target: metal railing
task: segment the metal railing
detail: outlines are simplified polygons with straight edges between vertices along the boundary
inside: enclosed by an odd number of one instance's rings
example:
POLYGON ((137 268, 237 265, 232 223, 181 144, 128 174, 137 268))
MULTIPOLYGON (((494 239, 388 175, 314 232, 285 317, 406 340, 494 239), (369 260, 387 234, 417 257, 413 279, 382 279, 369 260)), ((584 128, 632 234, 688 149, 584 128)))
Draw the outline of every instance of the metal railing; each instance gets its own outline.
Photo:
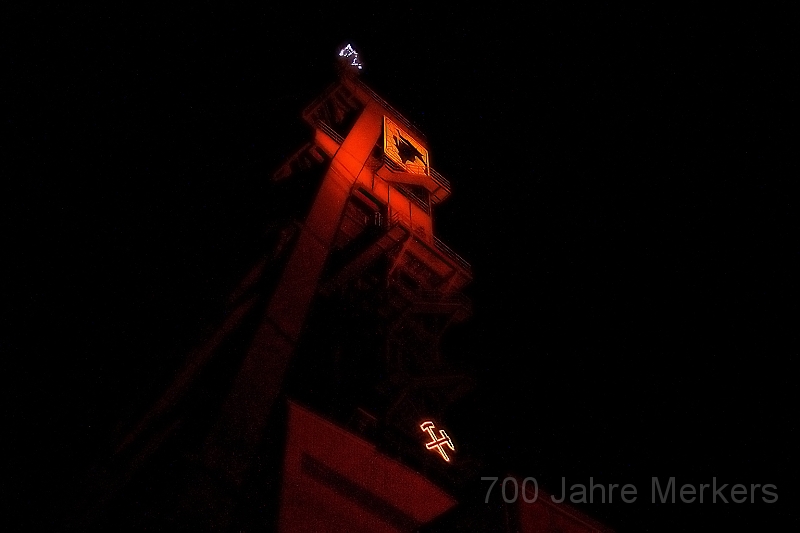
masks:
POLYGON ((313 116, 318 108, 338 89, 339 85, 338 83, 331 84, 319 95, 310 103, 305 108, 302 113, 302 117, 312 126, 314 122, 313 116))
POLYGON ((450 181, 445 178, 437 171, 432 167, 429 166, 430 175, 435 181, 449 192, 451 189, 450 181))
POLYGON ((391 228, 401 223, 401 216, 399 212, 395 211, 396 212, 392 212, 388 218, 387 225, 388 228, 391 228))
POLYGON ((330 137, 340 145, 343 143, 344 139, 340 134, 335 131, 332 127, 322 120, 316 120, 316 127, 318 128, 330 137))
MULTIPOLYGON (((449 180, 448 180, 432 167, 428 166, 429 175, 434 181, 447 190, 451 192, 451 186, 449 180)), ((402 167, 402 166, 385 154, 382 155, 384 165, 392 170, 405 173, 406 169, 402 167)))
POLYGON ((401 114, 380 96, 363 82, 356 78, 350 78, 355 84, 383 107, 394 115, 394 118, 418 136, 424 138, 424 134, 419 129, 419 128, 412 123, 401 114))
POLYGON ((399 184, 394 185, 401 193, 407 197, 412 201, 426 213, 430 215, 430 210, 428 202, 411 191, 411 189, 403 186, 399 184))
MULTIPOLYGON (((464 269, 471 273, 472 269, 471 264, 434 235, 432 235, 432 242, 436 249, 455 262, 464 269)), ((387 220, 387 230, 399 224, 408 227, 408 221, 398 212, 396 211, 391 213, 387 220)))
POLYGON ((461 266, 467 270, 471 271, 471 265, 464 259, 438 238, 434 234, 433 238, 434 246, 442 252, 461 266))

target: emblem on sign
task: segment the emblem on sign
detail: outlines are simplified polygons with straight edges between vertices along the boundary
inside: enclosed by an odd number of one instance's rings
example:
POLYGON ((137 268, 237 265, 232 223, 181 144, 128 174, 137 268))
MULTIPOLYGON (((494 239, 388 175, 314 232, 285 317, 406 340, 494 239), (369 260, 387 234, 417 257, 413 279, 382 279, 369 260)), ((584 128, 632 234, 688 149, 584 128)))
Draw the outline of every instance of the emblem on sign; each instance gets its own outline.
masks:
POLYGON ((391 160, 398 164, 410 173, 425 175, 429 175, 429 155, 427 149, 409 134, 403 130, 388 117, 384 117, 384 152, 391 160))
POLYGON ((434 430, 435 427, 433 421, 426 421, 421 424, 420 428, 423 432, 427 431, 431 438, 430 442, 426 443, 426 448, 429 450, 434 450, 438 452, 445 461, 449 462, 450 458, 444 448, 446 445, 452 451, 456 450, 451 439, 444 430, 439 430, 439 436, 437 436, 434 430))

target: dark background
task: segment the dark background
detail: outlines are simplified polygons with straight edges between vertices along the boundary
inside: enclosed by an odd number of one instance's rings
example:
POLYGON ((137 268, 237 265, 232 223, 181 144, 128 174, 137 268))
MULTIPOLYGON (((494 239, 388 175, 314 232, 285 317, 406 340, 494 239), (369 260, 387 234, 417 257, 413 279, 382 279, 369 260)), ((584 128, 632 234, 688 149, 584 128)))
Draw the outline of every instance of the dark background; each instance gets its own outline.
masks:
POLYGON ((788 193, 790 109, 796 98, 789 86, 791 19, 779 10, 704 13, 651 7, 630 10, 536 5, 517 11, 390 6, 360 12, 345 4, 321 10, 304 5, 228 7, 200 4, 179 8, 34 8, 7 18, 4 42, 4 221, 8 333, 2 340, 6 443, 2 500, 10 523, 51 524, 76 479, 108 444, 116 424, 136 414, 219 317, 224 298, 258 255, 270 216, 272 170, 309 137, 299 112, 334 79, 335 52, 353 42, 365 65, 362 79, 427 134, 433 166, 453 182, 453 196, 437 210, 437 235, 473 264, 475 316, 446 339, 447 354, 475 371, 480 386, 453 414, 452 433, 487 454, 485 475, 533 476, 556 491, 561 483, 632 483, 639 489, 638 501, 580 507, 618 531, 688 531, 797 525, 794 457, 796 441, 797 276, 796 197, 788 193), (650 504, 652 476, 684 483, 776 484, 778 503, 650 504))

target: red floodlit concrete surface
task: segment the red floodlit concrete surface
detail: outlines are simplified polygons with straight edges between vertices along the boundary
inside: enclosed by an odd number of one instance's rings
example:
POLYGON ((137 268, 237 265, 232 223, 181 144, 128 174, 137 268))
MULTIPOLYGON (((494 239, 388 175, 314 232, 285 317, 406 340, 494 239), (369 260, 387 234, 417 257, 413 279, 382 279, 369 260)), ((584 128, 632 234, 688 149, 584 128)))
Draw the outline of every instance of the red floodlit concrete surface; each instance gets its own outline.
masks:
POLYGON ((519 488, 524 493, 515 504, 518 523, 520 528, 519 533, 614 533, 611 529, 582 512, 564 503, 555 503, 552 499, 552 495, 540 488, 537 491, 531 488, 531 484, 523 484, 524 479, 518 479, 519 488))
POLYGON ((377 451, 374 445, 294 403, 290 403, 288 429, 281 496, 279 529, 281 533, 341 532, 356 533, 361 532, 390 533, 413 530, 433 520, 456 505, 455 500, 420 474, 377 451))

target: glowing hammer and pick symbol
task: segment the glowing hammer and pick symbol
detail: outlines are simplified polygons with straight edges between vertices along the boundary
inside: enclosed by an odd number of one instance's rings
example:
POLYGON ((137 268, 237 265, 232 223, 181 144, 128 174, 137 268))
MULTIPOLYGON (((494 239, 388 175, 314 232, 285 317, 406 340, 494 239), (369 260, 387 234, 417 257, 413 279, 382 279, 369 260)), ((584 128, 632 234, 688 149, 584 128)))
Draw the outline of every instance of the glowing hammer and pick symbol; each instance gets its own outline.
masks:
POLYGON ((431 442, 426 443, 426 448, 433 451, 435 448, 445 461, 449 462, 450 459, 443 446, 448 446, 452 452, 456 449, 451 439, 444 430, 439 430, 440 436, 437 437, 434 431, 434 423, 431 421, 425 421, 420 426, 420 430, 428 432, 431 438, 431 442))

